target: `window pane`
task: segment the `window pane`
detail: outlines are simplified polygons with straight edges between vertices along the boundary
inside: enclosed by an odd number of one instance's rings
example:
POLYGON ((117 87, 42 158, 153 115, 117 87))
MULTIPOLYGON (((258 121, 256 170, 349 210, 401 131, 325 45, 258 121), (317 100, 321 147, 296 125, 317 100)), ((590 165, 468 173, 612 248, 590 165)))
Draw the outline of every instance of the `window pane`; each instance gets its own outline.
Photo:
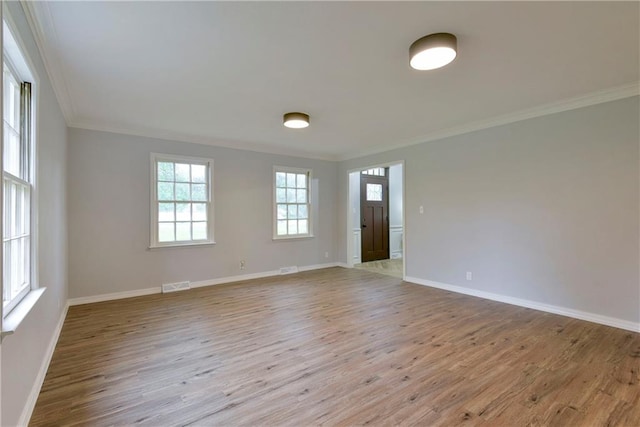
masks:
POLYGON ((189 203, 177 203, 176 206, 176 220, 179 221, 191 221, 191 207, 189 203))
POLYGON ((206 188, 207 188, 206 184, 192 184, 191 187, 191 200, 198 201, 206 201, 207 199, 206 188))
POLYGON ((191 240, 191 223, 189 222, 185 222, 181 223, 176 223, 176 240, 179 241, 186 241, 191 240))
POLYGON ((11 240, 11 261, 10 266, 12 273, 12 279, 10 283, 11 293, 11 299, 16 295, 16 291, 20 278, 19 270, 20 272, 19 263, 20 251, 19 244, 19 240, 11 240))
POLYGON ((188 242, 192 240, 204 240, 211 239, 208 223, 210 204, 210 169, 205 160, 192 164, 177 159, 174 160, 157 161, 158 197, 158 240, 154 243, 167 242, 188 242))
POLYGON ((9 229, 9 237, 17 236, 17 211, 18 207, 16 206, 17 196, 17 185, 12 182, 9 189, 10 193, 10 201, 12 209, 9 213, 10 216, 9 221, 10 222, 9 229))
POLYGON ((296 194, 296 190, 294 189, 289 189, 288 187, 287 192, 287 202, 290 203, 295 203, 297 199, 296 194))
POLYGON ((287 187, 290 187, 295 188, 296 186, 296 174, 292 173, 287 173, 287 187))
POLYGON ((191 165, 192 181, 192 182, 199 183, 206 183, 206 167, 205 165, 201 165, 193 164, 195 165, 191 165))
POLYGON ((284 205, 281 204, 277 205, 277 219, 287 219, 287 205, 284 205))
POLYGON ((188 164, 176 163, 175 166, 175 181, 178 182, 189 182, 190 180, 190 165, 188 164))
POLYGON ((289 205, 288 208, 288 219, 296 219, 297 217, 297 205, 289 205))
POLYGON ((185 184, 177 183, 175 184, 176 192, 176 196, 175 200, 186 201, 190 200, 190 184, 185 184))
POLYGON ((4 128, 4 170, 18 177, 21 177, 20 172, 20 134, 5 123, 4 128))
POLYGON ((158 221, 175 221, 174 208, 174 203, 158 203, 158 221))
POLYGON ((22 238, 23 244, 23 262, 22 266, 23 270, 23 285, 20 291, 29 286, 30 282, 30 255, 31 241, 29 236, 27 236, 22 238))
POLYGON ((305 172, 301 173, 281 171, 275 171, 276 222, 275 227, 277 236, 281 236, 305 234, 309 233, 309 178, 309 173, 305 172), (304 220, 300 224, 299 220, 304 220))
POLYGON ((158 182, 158 200, 174 200, 174 184, 170 183, 158 182))
POLYGON ((366 200, 369 201, 382 201, 382 184, 375 184, 367 183, 366 186, 366 200))
MULTIPOLYGON (((11 255, 11 240, 3 243, 3 254, 4 258, 3 262, 4 270, 4 283, 11 284, 11 269, 7 267, 10 265, 11 255)), ((11 298, 10 293, 10 286, 5 286, 3 292, 3 302, 9 302, 11 298)))
POLYGON ((192 206, 192 220, 195 221, 206 221, 207 219, 207 208, 206 204, 202 203, 193 203, 192 206))
POLYGON ((30 187, 23 187, 22 196, 23 199, 21 204, 22 206, 22 221, 21 234, 29 234, 30 232, 30 187))
POLYGON ((25 276, 25 264, 26 260, 24 248, 25 246, 25 242, 23 238, 16 240, 18 249, 17 264, 18 269, 17 274, 18 279, 16 282, 16 286, 15 293, 16 295, 21 291, 24 286, 26 277, 25 276))
POLYGON ((11 204, 10 191, 11 182, 5 178, 3 187, 4 199, 3 228, 4 226, 3 233, 3 237, 10 237, 10 213, 13 208, 11 204))
POLYGON ((306 188, 306 174, 298 174, 297 177, 297 187, 300 188, 306 188))
POLYGON ((207 238, 207 223, 205 222, 194 222, 193 225, 193 240, 206 240, 207 238))
POLYGON ((298 206, 298 218, 300 218, 304 219, 308 218, 308 212, 307 205, 305 204, 301 204, 299 205, 298 206))
POLYGON ((277 222, 277 235, 286 235, 287 233, 287 221, 285 220, 280 220, 278 221, 277 222))
POLYGON ((158 180, 163 181, 174 181, 174 164, 169 162, 158 162, 158 180))
POLYGON ((168 223, 159 223, 158 234, 158 242, 170 242, 175 241, 175 237, 174 222, 168 223))
POLYGON ((31 238, 32 237, 28 236, 24 238, 25 242, 26 263, 25 264, 26 283, 28 286, 31 282, 31 248, 32 250, 31 243, 31 238))

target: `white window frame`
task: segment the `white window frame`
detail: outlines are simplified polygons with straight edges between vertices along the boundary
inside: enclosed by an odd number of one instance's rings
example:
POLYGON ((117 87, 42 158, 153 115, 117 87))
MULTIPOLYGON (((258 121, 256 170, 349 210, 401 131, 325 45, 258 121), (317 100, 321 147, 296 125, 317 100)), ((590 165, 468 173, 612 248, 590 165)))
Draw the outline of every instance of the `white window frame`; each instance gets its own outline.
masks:
MULTIPOLYGON (((29 227, 30 245, 28 266, 29 284, 21 293, 16 296, 6 305, 2 304, 2 335, 13 332, 45 290, 39 287, 38 267, 38 210, 37 163, 38 119, 38 108, 39 78, 25 48, 14 23, 9 14, 5 13, 2 20, 2 43, 3 61, 18 82, 31 82, 31 122, 28 165, 29 175, 27 181, 4 172, 3 154, 0 155, 0 163, 3 167, 3 184, 6 176, 11 175, 11 180, 20 185, 30 185, 30 222, 29 227)), ((4 216, 4 193, 0 188, 0 199, 3 207, 2 211, 4 216)), ((2 290, 4 296, 4 269, 3 267, 2 284, 2 290)), ((4 152, 4 140, 0 144, 0 153, 4 152)), ((1 259, 4 265, 4 254, 2 250, 1 259)))
POLYGON ((313 230, 313 206, 311 202, 312 200, 312 180, 313 176, 312 169, 306 168, 299 168, 280 166, 274 166, 272 176, 272 193, 273 215, 272 223, 273 233, 273 240, 285 240, 310 238, 314 237, 313 230), (278 219, 277 204, 277 188, 276 177, 277 172, 304 174, 307 174, 306 186, 307 184, 307 202, 308 226, 307 233, 291 235, 278 235, 277 230, 278 219))
POLYGON ((150 206, 150 248, 183 247, 189 247, 215 244, 214 235, 214 182, 213 177, 214 163, 213 159, 207 158, 193 157, 156 153, 151 153, 150 170, 150 184, 151 189, 150 206), (157 191, 158 187, 157 170, 157 164, 164 161, 182 163, 197 164, 206 165, 207 193, 207 201, 202 203, 207 203, 207 233, 208 239, 204 240, 174 241, 170 242, 159 242, 158 239, 158 198, 157 191))

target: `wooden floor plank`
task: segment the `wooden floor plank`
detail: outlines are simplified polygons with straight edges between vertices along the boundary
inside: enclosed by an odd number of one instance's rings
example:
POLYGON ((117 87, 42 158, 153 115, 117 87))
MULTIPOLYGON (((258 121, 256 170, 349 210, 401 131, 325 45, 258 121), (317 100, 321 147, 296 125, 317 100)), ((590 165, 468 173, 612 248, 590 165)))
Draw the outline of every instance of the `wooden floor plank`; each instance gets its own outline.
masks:
POLYGON ((200 425, 264 425, 275 426, 328 425, 599 425, 640 426, 640 334, 416 285, 365 270, 335 268, 192 290, 70 307, 31 421, 32 426, 69 425, 142 425, 149 426, 200 425))

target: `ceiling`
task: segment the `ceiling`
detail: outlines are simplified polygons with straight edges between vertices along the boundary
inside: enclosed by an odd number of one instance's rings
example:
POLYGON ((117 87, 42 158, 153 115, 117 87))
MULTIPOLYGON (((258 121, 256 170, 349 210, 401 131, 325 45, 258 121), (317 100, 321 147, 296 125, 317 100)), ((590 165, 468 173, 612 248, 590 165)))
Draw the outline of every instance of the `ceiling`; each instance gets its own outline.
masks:
POLYGON ((104 130, 246 149, 330 159, 344 159, 559 110, 637 94, 639 77, 639 2, 30 2, 26 2, 28 15, 68 126, 104 130), (435 71, 415 71, 408 66, 408 48, 414 40, 434 32, 449 32, 458 36, 458 56, 452 64, 435 71), (282 114, 291 111, 304 111, 311 115, 311 127, 293 131, 282 126, 282 114))

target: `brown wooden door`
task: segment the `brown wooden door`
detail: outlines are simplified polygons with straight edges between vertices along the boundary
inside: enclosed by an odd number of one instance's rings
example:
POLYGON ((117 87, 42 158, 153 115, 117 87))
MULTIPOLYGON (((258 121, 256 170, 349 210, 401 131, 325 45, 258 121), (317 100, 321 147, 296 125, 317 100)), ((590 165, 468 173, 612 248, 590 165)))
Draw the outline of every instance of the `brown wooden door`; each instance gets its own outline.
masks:
POLYGON ((376 176, 361 174, 361 187, 360 191, 361 205, 361 250, 362 262, 380 260, 389 258, 388 189, 388 180, 386 172, 384 176, 376 176))

